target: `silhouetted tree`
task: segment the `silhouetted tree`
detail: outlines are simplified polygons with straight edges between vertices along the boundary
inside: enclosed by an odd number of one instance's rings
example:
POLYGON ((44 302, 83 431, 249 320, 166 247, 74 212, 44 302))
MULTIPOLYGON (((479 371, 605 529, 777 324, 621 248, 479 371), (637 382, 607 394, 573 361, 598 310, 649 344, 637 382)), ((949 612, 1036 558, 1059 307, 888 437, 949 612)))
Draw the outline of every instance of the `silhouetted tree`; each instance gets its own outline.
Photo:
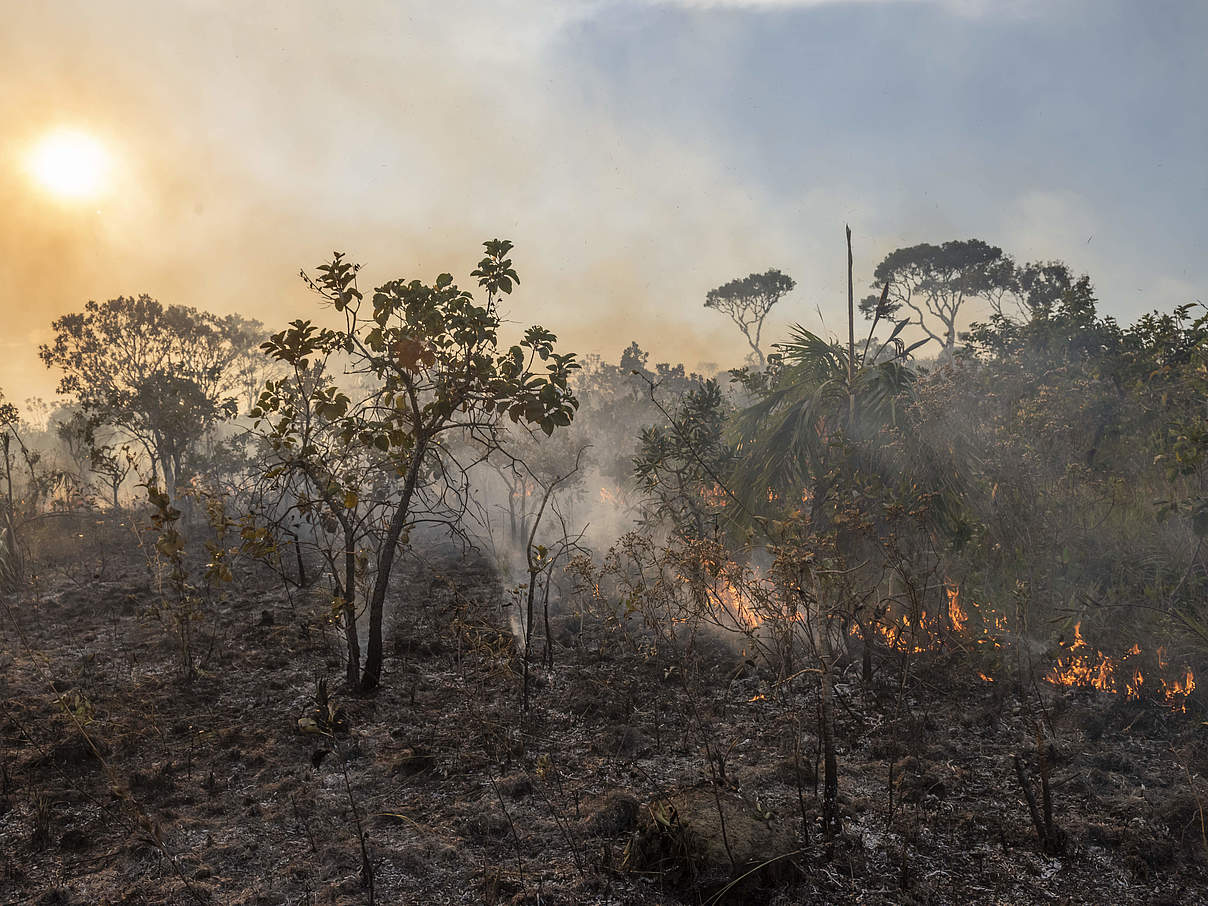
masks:
POLYGON ((83 312, 69 314, 53 321, 54 341, 40 347, 40 356, 47 365, 62 370, 58 392, 72 399, 92 423, 108 425, 127 434, 145 450, 154 476, 162 477, 165 490, 172 494, 190 449, 215 423, 236 413, 240 363, 249 356, 261 338, 260 324, 235 315, 222 317, 185 306, 166 306, 146 295, 88 302, 83 312))
POLYGON ((753 273, 744 278, 738 278, 708 292, 704 307, 717 310, 731 318, 745 337, 761 368, 765 365, 766 359, 760 347, 761 332, 765 319, 774 305, 797 285, 794 280, 776 269, 770 269, 762 274, 753 273))
MULTIPOLYGON (((998 248, 976 239, 951 241, 939 246, 926 243, 894 250, 876 267, 874 288, 882 288, 888 283, 889 290, 880 314, 881 318, 892 317, 905 307, 910 313, 910 321, 948 353, 955 347, 959 314, 969 300, 980 298, 992 305, 1000 304, 1002 294, 1015 288, 1015 269, 1010 259, 998 248)), ((860 304, 860 309, 869 319, 876 315, 881 296, 869 295, 860 304)))
MULTIPOLYGON (((1065 263, 1056 260, 1044 262, 1029 262, 1017 270, 1015 291, 1025 315, 1031 318, 1047 317, 1064 297, 1072 293, 1079 282, 1065 263)), ((1089 293, 1089 277, 1085 288, 1089 293)))

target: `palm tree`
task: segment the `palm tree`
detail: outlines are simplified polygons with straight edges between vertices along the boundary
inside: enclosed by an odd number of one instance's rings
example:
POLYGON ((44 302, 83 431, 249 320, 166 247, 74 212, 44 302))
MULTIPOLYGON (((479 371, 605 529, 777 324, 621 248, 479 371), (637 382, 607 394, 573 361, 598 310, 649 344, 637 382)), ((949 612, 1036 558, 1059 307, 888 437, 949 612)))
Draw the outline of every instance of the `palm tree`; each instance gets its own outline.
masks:
POLYGON ((768 503, 790 494, 805 493, 817 515, 828 497, 828 477, 843 458, 836 455, 846 445, 850 455, 885 428, 897 424, 910 397, 915 373, 906 365, 910 352, 925 341, 906 347, 898 337, 908 322, 899 322, 889 338, 874 348, 872 331, 855 358, 839 342, 828 342, 799 325, 792 328, 789 342, 777 345, 780 369, 762 397, 738 414, 734 426, 740 461, 735 472, 734 489, 752 512, 766 512, 768 503))
POLYGON ((812 611, 821 625, 809 634, 817 660, 820 688, 820 734, 824 758, 823 833, 828 843, 839 830, 837 761, 834 746, 833 657, 830 619, 847 609, 839 607, 846 572, 837 561, 828 565, 824 553, 833 542, 824 542, 835 506, 855 487, 854 477, 861 471, 887 472, 890 464, 886 446, 873 443, 885 428, 896 425, 911 394, 915 374, 906 366, 910 352, 925 341, 906 347, 899 338, 907 322, 898 323, 887 340, 873 348, 873 334, 884 312, 880 307, 858 356, 853 335, 846 346, 826 341, 800 326, 793 327, 789 342, 777 345, 776 369, 760 399, 737 415, 735 431, 739 454, 732 487, 750 513, 767 512, 779 501, 800 500, 810 504, 809 521, 790 520, 782 537, 777 539, 778 563, 790 605, 786 628, 792 634, 803 619, 808 627, 812 611))

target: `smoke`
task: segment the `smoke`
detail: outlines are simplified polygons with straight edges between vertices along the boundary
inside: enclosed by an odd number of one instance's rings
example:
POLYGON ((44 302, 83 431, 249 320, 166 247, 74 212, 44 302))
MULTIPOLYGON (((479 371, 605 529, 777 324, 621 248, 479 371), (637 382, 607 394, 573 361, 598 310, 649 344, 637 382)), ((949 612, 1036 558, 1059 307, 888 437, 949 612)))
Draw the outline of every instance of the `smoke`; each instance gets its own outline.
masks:
MULTIPOLYGON (((451 273, 463 279, 479 257, 478 241, 501 234, 515 240, 523 284, 510 313, 519 321, 540 321, 563 335, 569 347, 603 352, 601 339, 623 322, 633 335, 665 337, 661 358, 709 358, 729 327, 698 315, 708 287, 788 253, 785 232, 744 188, 731 184, 713 161, 663 137, 637 140, 603 110, 584 109, 559 91, 558 74, 540 54, 569 15, 507 17, 505 8, 483 18, 464 4, 444 5, 441 16, 378 3, 354 16, 329 16, 323 8, 263 7, 238 22, 205 3, 173 11, 130 2, 101 9, 84 4, 69 18, 42 7, 24 7, 6 33, 0 107, 7 123, 0 191, 0 269, 9 336, 44 340, 50 319, 91 299, 145 291, 164 301, 254 316, 271 326, 314 310, 295 274, 339 249, 368 264, 372 280, 451 273), (25 179, 17 162, 38 135, 63 122, 95 133, 118 163, 113 184, 96 205, 72 206, 46 198, 25 179), (28 82, 33 71, 48 73, 31 93, 28 82)), ((0 365, 0 382, 14 398, 52 386, 28 346, 0 365)))
POLYGON ((133 2, 63 11, 34 5, 21 8, 0 44, 0 111, 6 121, 0 189, 0 284, 9 337, 22 338, 0 364, 0 385, 11 399, 53 392, 53 379, 35 358, 52 318, 95 300, 144 291, 165 301, 254 317, 273 327, 317 310, 296 275, 338 249, 367 264, 367 282, 450 273, 465 281, 485 237, 513 238, 523 285, 506 306, 517 329, 536 322, 557 331, 567 349, 606 353, 636 336, 658 361, 712 361, 733 344, 733 325, 701 307, 706 291, 736 276, 781 266, 801 284, 769 322, 769 337, 843 298, 839 224, 852 208, 872 209, 854 193, 807 193, 777 199, 738 179, 721 155, 693 136, 643 131, 602 99, 577 93, 557 46, 601 4, 443 4, 440 13, 374 3, 349 16, 269 3, 234 21, 215 3, 167 8, 133 2), (96 204, 72 206, 49 199, 28 183, 16 162, 40 134, 64 122, 95 134, 117 163, 112 185, 96 204), (814 221, 831 224, 833 236, 803 228, 814 221))
MULTIPOLYGON (((146 292, 164 301, 253 316, 272 328, 317 310, 296 275, 338 249, 365 263, 369 282, 402 276, 428 279, 445 270, 465 281, 486 237, 512 238, 523 285, 507 306, 518 328, 535 321, 558 332, 566 349, 608 353, 635 337, 660 361, 739 363, 732 325, 701 307, 706 291, 735 277, 777 266, 799 282, 771 318, 765 335, 774 340, 794 321, 816 329, 819 308, 831 325, 840 321, 845 296, 842 226, 855 228, 858 286, 887 251, 934 235, 976 235, 1020 249, 1017 232, 1043 222, 1032 208, 975 219, 953 199, 967 195, 965 183, 926 161, 928 176, 900 171, 898 146, 884 152, 885 173, 856 173, 840 146, 868 144, 850 122, 828 123, 821 108, 801 114, 818 135, 801 147, 800 181, 771 186, 760 162, 798 133, 724 136, 693 117, 726 112, 712 96, 743 75, 727 17, 699 7, 746 7, 777 14, 817 3, 649 2, 522 0, 404 4, 381 0, 336 10, 325 4, 263 3, 239 10, 213 0, 168 5, 128 0, 110 3, 24 4, 9 12, 0 39, 0 112, 6 125, 0 144, 0 289, 9 353, 0 362, 0 386, 11 399, 52 392, 54 382, 35 357, 51 319, 95 299, 146 292), (54 202, 28 183, 19 164, 23 153, 45 130, 64 124, 87 130, 108 146, 118 168, 107 196, 87 207, 54 202), (666 53, 601 64, 582 61, 580 52, 600 32, 623 28, 661 6, 676 14, 666 53), (628 109, 614 82, 659 80, 660 115, 628 109)), ((1109 273, 1073 262, 1107 284, 1129 258, 1099 236, 1109 273)), ((990 11, 986 3, 952 0, 922 4, 945 12, 990 11)), ((1074 251, 1063 243, 1041 257, 1068 257, 1074 251)), ((880 11, 880 4, 824 3, 880 11)))

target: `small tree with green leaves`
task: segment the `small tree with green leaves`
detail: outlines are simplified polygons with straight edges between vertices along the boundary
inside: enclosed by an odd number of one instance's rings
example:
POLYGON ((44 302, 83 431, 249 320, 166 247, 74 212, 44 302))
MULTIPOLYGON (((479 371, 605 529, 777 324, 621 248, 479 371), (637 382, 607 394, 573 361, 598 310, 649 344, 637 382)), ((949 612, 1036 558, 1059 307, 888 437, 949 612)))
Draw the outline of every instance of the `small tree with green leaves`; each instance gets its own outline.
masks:
POLYGON ((645 522, 668 522, 674 534, 685 539, 701 539, 718 533, 720 511, 729 503, 726 492, 719 482, 733 468, 735 452, 724 436, 727 408, 720 386, 712 379, 683 394, 665 424, 646 427, 640 433, 639 449, 633 459, 634 477, 647 502, 645 522))
MULTIPOLYGON (((346 676, 351 688, 360 683, 360 646, 357 626, 359 591, 379 507, 374 505, 388 476, 383 474, 382 452, 372 445, 346 443, 343 439, 351 399, 336 387, 327 371, 330 350, 320 355, 290 358, 290 371, 277 380, 267 381, 261 400, 263 410, 275 413, 275 418, 258 422, 265 445, 264 468, 259 476, 261 489, 269 499, 261 499, 244 528, 244 535, 262 558, 271 560, 281 555, 275 528, 290 520, 308 525, 328 566, 333 587, 332 617, 343 621, 346 645, 346 676)), ((319 330, 312 325, 294 322, 302 349, 318 338, 319 330)), ((298 551, 299 581, 303 581, 303 556, 298 551)), ((294 544, 301 543, 295 531, 294 544)))
MULTIPOLYGON (((384 528, 376 540, 376 563, 368 601, 368 642, 360 685, 367 692, 380 684, 383 656, 382 627, 386 597, 397 552, 419 517, 452 523, 459 517, 457 501, 465 502, 466 447, 485 457, 500 444, 504 418, 538 428, 547 435, 570 424, 578 405, 569 382, 578 365, 573 354, 555 352, 556 335, 539 326, 530 327, 517 345, 500 349, 498 300, 520 282, 508 256, 513 244, 504 239, 485 242, 486 254, 472 274, 486 293, 485 306, 477 303, 470 292, 459 289, 449 274, 441 274, 432 284, 398 279, 380 285, 367 300, 356 282, 360 268, 338 253, 312 277, 302 277, 345 320, 342 329, 319 329, 307 321, 296 321, 262 346, 270 356, 290 367, 338 357, 366 389, 358 401, 333 388, 315 388, 340 443, 372 452, 393 477, 379 501, 384 528)), ((289 445, 303 461, 317 453, 299 442, 296 406, 274 381, 268 384, 253 413, 281 443, 289 445)))

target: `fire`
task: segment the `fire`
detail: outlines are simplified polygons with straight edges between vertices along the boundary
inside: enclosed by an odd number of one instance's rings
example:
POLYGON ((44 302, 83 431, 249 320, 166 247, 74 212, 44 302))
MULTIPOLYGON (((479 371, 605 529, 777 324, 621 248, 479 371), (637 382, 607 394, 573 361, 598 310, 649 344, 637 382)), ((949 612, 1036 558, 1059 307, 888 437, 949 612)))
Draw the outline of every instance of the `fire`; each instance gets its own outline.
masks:
MULTIPOLYGON (((1186 700, 1196 687, 1194 673, 1190 667, 1184 665, 1182 677, 1169 682, 1164 677, 1159 680, 1164 697, 1171 707, 1181 712, 1186 713, 1186 700)), ((1164 672, 1169 666, 1166 655, 1166 650, 1164 646, 1156 650, 1159 666, 1164 672)))
POLYGON ((1074 641, 1069 643, 1063 641, 1061 645, 1068 655, 1058 661, 1045 677, 1051 684, 1071 687, 1090 687, 1101 691, 1114 693, 1118 692, 1115 673, 1118 660, 1103 654, 1086 643, 1081 633, 1081 620, 1074 625, 1074 641))
MULTIPOLYGON (((1082 635, 1080 621, 1074 625, 1074 642, 1062 643, 1067 655, 1058 661, 1044 679, 1055 685, 1069 687, 1092 688, 1102 692, 1124 695, 1126 699, 1140 699, 1145 677, 1140 665, 1135 661, 1142 653, 1141 645, 1135 644, 1119 658, 1112 657, 1088 645, 1082 635)), ((1186 699, 1195 688, 1194 674, 1190 667, 1184 666, 1182 676, 1171 681, 1162 675, 1158 681, 1165 701, 1174 709, 1186 713, 1186 699)), ((1159 670, 1165 675, 1169 669, 1164 646, 1155 650, 1159 670)))
MULTIPOLYGON (((769 487, 766 494, 766 498, 769 503, 774 503, 780 501, 780 494, 773 488, 769 487)), ((812 497, 809 487, 802 487, 800 498, 802 504, 809 503, 812 497)))
MULTIPOLYGON (((1185 714, 1187 701, 1196 688, 1195 674, 1189 665, 1173 672, 1164 647, 1156 649, 1157 675, 1152 668, 1153 661, 1145 658, 1140 644, 1134 644, 1118 656, 1106 654, 1085 641, 1080 620, 1073 627, 1072 640, 1060 642, 1061 653, 1044 678, 1050 684, 1061 687, 1090 689, 1140 701, 1147 676, 1170 708, 1185 714)), ((948 578, 942 585, 947 607, 947 621, 942 612, 930 616, 925 609, 915 614, 888 611, 869 623, 852 623, 848 633, 863 643, 876 642, 898 652, 920 654, 941 650, 952 636, 959 635, 983 645, 1000 648, 1008 643, 1009 617, 989 607, 963 603, 960 586, 948 578)), ((704 564, 707 577, 704 591, 716 615, 728 619, 733 626, 750 633, 764 623, 765 578, 736 564, 706 558, 704 564)), ((976 675, 985 683, 995 683, 995 678, 981 671, 976 675)), ((800 615, 790 615, 789 619, 801 619, 800 615)))
POLYGON ((1168 685, 1165 679, 1161 680, 1164 696, 1171 706, 1184 713, 1186 712, 1186 699, 1194 690, 1196 686, 1193 672, 1190 667, 1185 667, 1183 679, 1177 679, 1168 685))
MULTIPOLYGON (((922 611, 916 620, 906 613, 896 617, 887 614, 871 626, 871 633, 885 646, 894 650, 912 653, 923 653, 936 650, 941 647, 942 641, 932 630, 928 623, 927 611, 922 611)), ((852 634, 858 635, 858 627, 853 627, 852 634)))
POLYGON ((712 591, 721 609, 739 624, 743 628, 749 631, 758 628, 763 621, 751 604, 748 597, 723 573, 718 578, 712 591))
POLYGON ((961 606, 959 601, 960 595, 960 586, 947 579, 945 586, 948 601, 949 615, 954 630, 959 633, 965 630, 968 620, 968 614, 961 606))
MULTIPOLYGON (((912 615, 890 612, 878 618, 868 629, 871 636, 877 641, 894 650, 911 653, 922 653, 936 651, 944 646, 945 633, 942 616, 930 616, 924 609, 916 617, 912 615)), ((943 586, 946 596, 948 617, 952 628, 958 634, 971 635, 970 614, 960 602, 960 588, 954 581, 946 579, 943 586)), ((992 643, 996 648, 999 644, 997 638, 987 635, 984 626, 982 630, 983 637, 977 639, 977 643, 992 643)), ((984 623, 999 630, 1005 629, 1005 617, 984 623)), ((859 625, 853 625, 849 634, 854 638, 861 639, 863 631, 859 625)))
POLYGON ((606 487, 600 487, 600 496, 599 498, 601 503, 619 503, 619 490, 611 490, 606 487))
MULTIPOLYGON (((1108 655, 1087 643, 1079 620, 1074 626, 1072 640, 1061 642, 1062 653, 1044 678, 1053 685, 1071 688, 1085 688, 1140 701, 1150 667, 1143 667, 1142 647, 1135 643, 1120 656, 1108 655)), ((867 629, 872 639, 893 650, 912 653, 932 652, 944 647, 943 618, 930 618, 924 610, 915 618, 907 614, 883 616, 867 629)), ((1008 628, 1008 618, 992 609, 962 603, 960 585, 947 578, 943 585, 950 624, 954 633, 973 638, 976 644, 1000 648, 1008 628)), ((1157 690, 1172 709, 1185 713, 1187 700, 1196 688, 1194 672, 1189 665, 1173 672, 1164 647, 1155 651, 1158 668, 1157 690)), ((853 626, 850 634, 861 639, 861 626, 853 626)), ((980 680, 994 683, 993 677, 979 672, 980 680)))
POLYGON ((682 582, 694 586, 702 593, 713 615, 728 628, 749 632, 758 628, 765 621, 759 610, 760 589, 765 580, 759 571, 733 562, 723 562, 706 555, 701 561, 705 578, 703 586, 699 585, 700 579, 694 580, 685 575, 679 576, 682 582))

